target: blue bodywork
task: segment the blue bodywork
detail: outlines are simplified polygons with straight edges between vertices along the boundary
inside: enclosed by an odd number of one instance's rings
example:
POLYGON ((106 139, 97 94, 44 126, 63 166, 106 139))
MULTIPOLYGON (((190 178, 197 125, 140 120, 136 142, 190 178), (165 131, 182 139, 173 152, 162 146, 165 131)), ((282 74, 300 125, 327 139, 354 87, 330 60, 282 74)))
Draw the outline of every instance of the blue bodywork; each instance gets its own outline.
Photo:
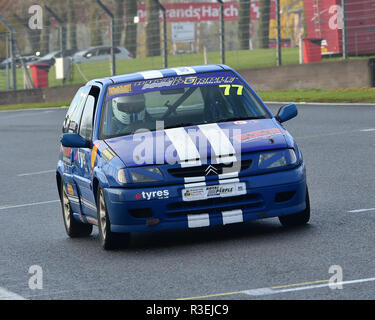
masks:
MULTIPOLYGON (((97 224, 96 192, 99 186, 103 189, 112 232, 132 232, 200 227, 243 222, 251 220, 295 214, 306 209, 306 172, 301 152, 291 136, 282 125, 280 119, 276 118, 241 76, 229 67, 222 65, 206 66, 158 70, 157 74, 167 77, 172 77, 182 73, 188 74, 189 70, 195 74, 228 71, 233 72, 250 90, 270 115, 269 119, 225 122, 215 124, 224 132, 240 129, 241 133, 228 136, 229 141, 234 145, 236 139, 241 141, 240 151, 236 158, 241 161, 241 168, 233 172, 189 177, 189 168, 178 162, 174 164, 163 163, 140 165, 135 161, 133 151, 137 145, 136 134, 105 139, 100 139, 100 123, 102 107, 107 98, 107 90, 110 86, 152 78, 152 73, 136 73, 90 81, 85 87, 88 91, 93 86, 99 89, 93 126, 92 146, 84 148, 71 148, 62 146, 57 167, 57 180, 62 182, 68 193, 71 208, 76 219, 84 223, 97 224), (198 187, 237 185, 239 191, 235 196, 202 199, 195 201, 187 201, 183 196, 198 187), (290 149, 294 150, 296 159, 282 167, 274 168, 267 166, 267 161, 271 163, 284 155, 288 160, 290 149), (136 183, 132 180, 131 171, 154 178, 154 182, 136 183), (118 171, 124 169, 126 180, 131 183, 124 184, 118 181, 118 171), (266 152, 272 152, 272 158, 260 164, 260 156, 266 152), (145 170, 156 166, 162 174, 145 170)), ((220 161, 215 161, 209 144, 205 153, 207 165, 220 165, 220 161)), ((172 142, 167 139, 164 147, 164 151, 171 147, 172 142)), ((185 130, 201 130, 196 126, 184 127, 185 130)), ((155 131, 150 133, 154 140, 159 133, 155 131)), ((74 137, 69 137, 69 141, 75 141, 74 137)))

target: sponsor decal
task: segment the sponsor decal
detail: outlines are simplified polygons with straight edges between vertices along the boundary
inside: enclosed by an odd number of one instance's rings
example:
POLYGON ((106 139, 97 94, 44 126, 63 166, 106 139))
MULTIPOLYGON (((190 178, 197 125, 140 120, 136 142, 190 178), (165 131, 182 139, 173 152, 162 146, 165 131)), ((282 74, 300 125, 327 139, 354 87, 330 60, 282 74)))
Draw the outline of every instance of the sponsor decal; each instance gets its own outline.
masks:
POLYGON ((234 124, 237 125, 242 125, 247 124, 247 121, 235 121, 234 124))
POLYGON ((97 156, 98 150, 98 146, 96 145, 95 144, 92 150, 91 157, 91 168, 94 169, 95 164, 97 156))
POLYGON ((245 142, 249 142, 261 139, 269 138, 275 136, 275 135, 279 135, 283 133, 281 129, 275 128, 270 128, 272 129, 267 129, 255 131, 239 135, 240 136, 234 136, 234 138, 238 141, 245 142))
POLYGON ((63 156, 62 157, 63 162, 68 163, 69 163, 71 162, 71 158, 72 148, 68 147, 61 146, 61 151, 63 156))
POLYGON ((153 80, 155 81, 150 80, 145 83, 142 88, 142 90, 158 88, 169 87, 171 86, 173 82, 172 80, 163 79, 159 79, 157 80, 153 80))
POLYGON ((74 196, 75 194, 74 193, 74 189, 72 185, 71 184, 67 184, 67 188, 68 194, 74 196))
POLYGON ((195 187, 189 188, 182 190, 183 201, 194 201, 222 197, 227 197, 241 195, 246 194, 246 183, 234 183, 232 184, 225 184, 209 186, 195 187))
POLYGON ((144 191, 140 193, 137 193, 135 196, 137 200, 143 199, 144 200, 153 200, 168 199, 169 197, 169 190, 159 190, 155 191, 151 191, 149 192, 144 191))
POLYGON ((132 85, 130 84, 125 84, 127 85, 123 85, 117 86, 109 87, 108 91, 108 95, 111 96, 115 96, 126 93, 131 93, 132 91, 132 85))
POLYGON ((109 148, 105 149, 105 150, 100 153, 102 154, 100 154, 103 159, 108 163, 115 157, 116 157, 116 154, 109 148))

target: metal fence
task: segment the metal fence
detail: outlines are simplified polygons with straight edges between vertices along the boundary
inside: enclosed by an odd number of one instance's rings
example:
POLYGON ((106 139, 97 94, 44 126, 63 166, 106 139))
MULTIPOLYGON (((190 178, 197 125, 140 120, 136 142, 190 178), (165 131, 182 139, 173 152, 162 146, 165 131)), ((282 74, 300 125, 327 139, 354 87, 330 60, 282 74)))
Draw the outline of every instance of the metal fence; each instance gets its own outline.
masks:
POLYGON ((237 69, 244 69, 320 61, 322 56, 346 58, 350 56, 375 55, 375 0, 202 0, 148 0, 144 1, 128 0, 43 0, 39 1, 23 0, 0 0, 0 14, 13 29, 15 42, 12 53, 11 30, 0 26, 0 59, 9 61, 0 64, 0 90, 21 89, 44 85, 53 86, 83 83, 94 78, 145 70, 188 65, 224 63, 237 69), (60 65, 56 62, 67 56, 63 65, 72 64, 62 76, 56 73, 60 65), (29 65, 38 62, 49 64, 42 71, 29 65), (35 81, 35 77, 44 77, 49 69, 47 84, 35 81))

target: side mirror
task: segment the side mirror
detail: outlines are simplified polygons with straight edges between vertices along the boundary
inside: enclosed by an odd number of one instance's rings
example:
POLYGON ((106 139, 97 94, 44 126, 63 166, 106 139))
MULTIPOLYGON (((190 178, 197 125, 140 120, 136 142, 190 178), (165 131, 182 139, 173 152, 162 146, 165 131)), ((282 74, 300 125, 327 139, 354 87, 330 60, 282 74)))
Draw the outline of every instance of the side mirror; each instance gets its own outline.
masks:
POLYGON ((296 105, 294 104, 290 104, 292 105, 287 105, 280 108, 276 117, 277 120, 281 123, 285 122, 297 116, 298 115, 298 111, 296 105))
POLYGON ((67 133, 62 135, 61 142, 64 147, 77 148, 91 148, 91 142, 83 138, 79 135, 75 133, 67 133))

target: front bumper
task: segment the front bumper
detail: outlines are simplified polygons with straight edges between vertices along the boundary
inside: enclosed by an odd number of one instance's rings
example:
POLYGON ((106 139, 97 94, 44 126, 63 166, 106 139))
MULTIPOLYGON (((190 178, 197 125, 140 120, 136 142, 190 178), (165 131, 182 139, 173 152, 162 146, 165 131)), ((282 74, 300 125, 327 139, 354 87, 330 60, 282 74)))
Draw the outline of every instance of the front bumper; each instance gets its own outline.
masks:
MULTIPOLYGON (((240 177, 236 180, 232 179, 226 179, 207 182, 206 185, 230 184, 239 181, 246 184, 246 195, 188 202, 182 200, 182 191, 186 185, 177 185, 154 188, 135 189, 129 188, 106 188, 104 191, 112 232, 136 232, 198 227, 220 225, 273 217, 298 213, 306 208, 306 178, 305 167, 303 164, 295 169, 254 176, 240 177), (149 200, 142 198, 142 193, 152 195, 149 200), (149 221, 157 219, 157 223, 150 225, 149 221)), ((191 188, 195 184, 190 184, 191 188)))

